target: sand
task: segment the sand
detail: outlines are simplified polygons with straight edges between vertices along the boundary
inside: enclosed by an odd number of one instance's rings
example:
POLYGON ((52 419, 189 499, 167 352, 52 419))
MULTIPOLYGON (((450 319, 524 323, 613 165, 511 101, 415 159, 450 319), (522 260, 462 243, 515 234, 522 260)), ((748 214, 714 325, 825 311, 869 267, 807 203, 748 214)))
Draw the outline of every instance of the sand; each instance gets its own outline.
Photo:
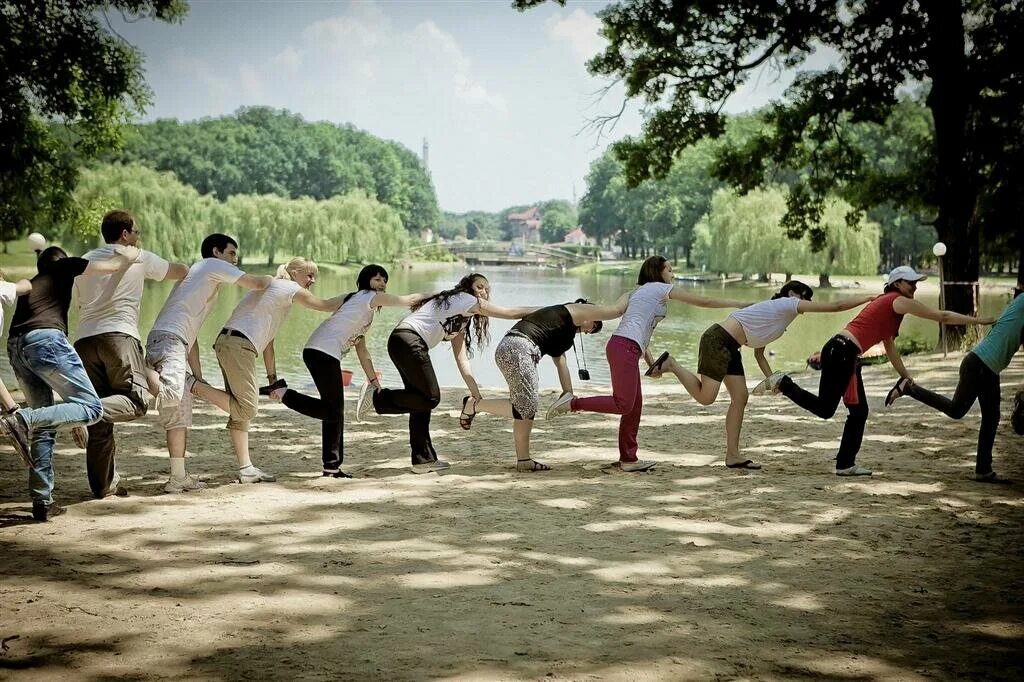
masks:
MULTIPOLYGON (((255 462, 278 475, 280 482, 245 486, 231 482, 232 462, 223 416, 205 404, 198 408, 188 468, 210 483, 208 491, 162 495, 167 464, 153 416, 119 427, 120 467, 131 489, 130 497, 89 500, 82 453, 64 436, 56 455, 58 498, 70 511, 46 525, 30 522, 23 468, 7 444, 0 445, 0 640, 0 677, 22 680, 85 679, 641 679, 1020 679, 1024 669, 1024 574, 1021 547, 1024 506, 1024 441, 1007 424, 1013 393, 1024 384, 1024 360, 1018 358, 1003 376, 1003 414, 995 449, 996 469, 1017 485, 980 484, 970 480, 979 415, 955 422, 905 397, 887 411, 880 404, 894 377, 887 365, 864 371, 872 412, 859 462, 876 470, 872 478, 842 479, 830 473, 843 419, 822 422, 775 395, 751 398, 744 433, 745 453, 766 467, 757 473, 723 467, 725 400, 707 409, 680 395, 680 387, 646 380, 640 456, 660 461, 649 474, 602 471, 616 456, 616 418, 584 413, 537 425, 534 455, 557 469, 535 475, 514 472, 510 423, 484 414, 464 433, 454 419, 462 389, 446 390, 434 419, 433 442, 453 466, 450 475, 409 474, 405 420, 390 416, 347 427, 347 481, 319 478, 319 424, 267 402, 251 433, 255 462)), ((924 386, 951 391, 961 355, 909 357, 907 364, 924 386)))

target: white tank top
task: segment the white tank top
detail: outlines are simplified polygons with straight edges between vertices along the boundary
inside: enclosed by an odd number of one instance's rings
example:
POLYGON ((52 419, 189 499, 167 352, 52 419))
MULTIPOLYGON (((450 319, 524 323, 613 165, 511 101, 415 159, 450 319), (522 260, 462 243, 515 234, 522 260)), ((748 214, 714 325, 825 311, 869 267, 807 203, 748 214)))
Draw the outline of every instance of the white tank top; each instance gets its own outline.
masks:
POLYGON ((320 351, 340 361, 356 341, 364 335, 373 322, 375 309, 371 308, 370 304, 377 292, 372 290, 359 290, 348 301, 344 302, 338 310, 316 328, 308 340, 305 348, 320 351))
POLYGON ((264 291, 253 291, 247 294, 235 308, 224 328, 240 331, 251 341, 258 352, 262 352, 275 337, 282 323, 287 316, 294 298, 302 289, 298 283, 284 279, 274 279, 264 291))
POLYGON ((729 316, 737 321, 743 329, 746 336, 748 346, 752 348, 760 348, 779 338, 798 315, 797 307, 801 299, 789 296, 781 298, 763 301, 732 312, 729 316))
POLYGON ((480 301, 474 296, 467 293, 458 293, 449 299, 447 309, 436 300, 426 304, 400 321, 395 329, 410 329, 423 338, 429 348, 433 348, 442 341, 449 340, 468 327, 472 316, 468 311, 480 301))
POLYGON ((658 282, 651 282, 641 286, 630 295, 626 309, 616 330, 613 334, 634 340, 642 350, 646 350, 656 326, 667 314, 667 301, 674 284, 658 282))

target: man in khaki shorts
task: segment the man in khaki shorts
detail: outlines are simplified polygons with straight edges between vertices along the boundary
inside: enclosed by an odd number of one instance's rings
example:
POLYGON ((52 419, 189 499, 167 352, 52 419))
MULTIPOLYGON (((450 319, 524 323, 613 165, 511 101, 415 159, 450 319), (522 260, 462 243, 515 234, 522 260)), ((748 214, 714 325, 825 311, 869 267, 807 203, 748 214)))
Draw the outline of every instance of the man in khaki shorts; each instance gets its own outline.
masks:
POLYGON ((170 477, 164 488, 165 492, 186 492, 204 488, 206 484, 186 473, 184 460, 187 443, 187 431, 191 426, 191 393, 185 381, 203 380, 196 341, 199 329, 211 310, 220 284, 231 283, 247 289, 258 291, 264 290, 272 282, 272 277, 248 275, 236 267, 238 245, 236 241, 224 234, 212 234, 204 239, 201 248, 202 259, 190 267, 188 273, 169 295, 147 339, 146 362, 159 374, 159 388, 157 404, 161 422, 165 428, 171 469, 170 477))
MULTIPOLYGON (((95 498, 128 494, 115 467, 116 444, 113 424, 134 420, 146 414, 148 398, 146 374, 138 326, 140 308, 145 280, 182 280, 189 268, 181 263, 170 263, 152 252, 141 250, 138 261, 126 269, 110 274, 85 274, 75 279, 74 289, 78 312, 77 340, 74 346, 103 405, 103 419, 88 427, 85 441, 87 471, 89 484, 95 498)), ((140 227, 128 211, 117 210, 106 213, 100 225, 105 245, 83 255, 88 260, 107 260, 118 246, 137 246, 140 238, 140 227)), ((84 427, 75 427, 78 433, 84 433, 84 427)))

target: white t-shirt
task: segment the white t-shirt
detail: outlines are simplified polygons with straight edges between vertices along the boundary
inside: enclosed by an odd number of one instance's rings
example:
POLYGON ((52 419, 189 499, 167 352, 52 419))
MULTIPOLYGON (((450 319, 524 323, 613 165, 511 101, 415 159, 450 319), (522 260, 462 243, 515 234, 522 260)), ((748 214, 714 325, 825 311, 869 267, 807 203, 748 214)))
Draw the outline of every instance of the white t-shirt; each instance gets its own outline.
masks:
POLYGON ((15 284, 11 282, 3 281, 0 284, 0 333, 2 333, 4 318, 4 307, 9 306, 13 307, 17 301, 17 293, 15 284))
POLYGON ((372 290, 361 290, 357 292, 326 320, 317 327, 308 340, 305 348, 320 351, 340 361, 356 341, 364 336, 374 319, 375 309, 371 308, 370 304, 377 292, 372 290))
POLYGON ((251 341, 258 352, 262 352, 275 337, 282 323, 287 316, 294 298, 303 288, 294 281, 283 279, 274 279, 264 291, 251 291, 241 300, 224 326, 241 332, 251 341))
POLYGON ((732 312, 729 316, 737 321, 743 329, 746 336, 748 346, 752 348, 760 348, 781 336, 799 313, 797 308, 801 299, 788 296, 760 302, 732 312))
POLYGON ((674 285, 670 283, 650 282, 641 286, 630 295, 626 309, 616 330, 613 334, 634 340, 642 350, 646 350, 657 324, 667 315, 667 301, 674 285))
POLYGON ((473 314, 468 311, 480 302, 475 295, 466 293, 459 293, 449 298, 447 309, 436 300, 431 301, 404 318, 395 328, 400 329, 411 329, 421 336, 427 344, 428 348, 433 348, 441 342, 449 340, 468 327, 473 314))
POLYGON ((188 348, 195 342, 200 328, 211 310, 220 283, 234 283, 246 273, 226 261, 212 257, 202 259, 191 266, 186 277, 175 286, 154 323, 152 330, 172 333, 182 339, 188 348))
MULTIPOLYGON (((78 311, 77 339, 85 338, 105 333, 118 332, 140 339, 138 328, 139 313, 143 292, 145 279, 162 280, 166 276, 169 266, 168 261, 150 251, 140 251, 140 260, 124 270, 108 274, 84 274, 74 279, 74 289, 78 311)), ((105 260, 115 256, 115 245, 107 244, 83 255, 87 260, 105 260)))

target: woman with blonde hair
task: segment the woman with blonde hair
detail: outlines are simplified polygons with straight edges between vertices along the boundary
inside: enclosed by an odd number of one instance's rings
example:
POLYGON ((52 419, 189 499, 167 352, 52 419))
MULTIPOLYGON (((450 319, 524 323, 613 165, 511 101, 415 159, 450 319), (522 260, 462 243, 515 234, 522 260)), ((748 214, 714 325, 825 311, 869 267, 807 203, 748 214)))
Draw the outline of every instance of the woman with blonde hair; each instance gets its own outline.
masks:
POLYGON ((293 302, 321 312, 335 312, 341 304, 342 296, 323 300, 310 293, 309 288, 315 283, 318 269, 314 262, 297 256, 278 269, 276 277, 265 290, 249 292, 238 304, 213 345, 224 379, 224 391, 191 376, 187 378, 186 387, 191 393, 208 401, 229 414, 227 428, 230 432, 238 469, 236 480, 241 483, 273 482, 277 478, 257 468, 251 463, 248 434, 249 426, 258 409, 259 384, 256 377, 256 358, 262 353, 269 383, 281 387, 284 382, 278 382, 273 341, 293 302))

